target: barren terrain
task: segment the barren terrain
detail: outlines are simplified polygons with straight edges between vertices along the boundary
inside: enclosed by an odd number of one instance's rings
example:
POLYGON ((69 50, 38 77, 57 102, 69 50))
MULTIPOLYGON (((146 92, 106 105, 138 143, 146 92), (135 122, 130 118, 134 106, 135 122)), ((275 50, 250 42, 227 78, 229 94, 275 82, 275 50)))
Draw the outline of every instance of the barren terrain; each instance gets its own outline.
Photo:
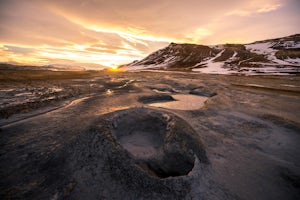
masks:
POLYGON ((2 70, 0 78, 0 199, 241 199, 245 200, 258 199, 300 199, 300 77, 295 75, 291 76, 251 76, 204 74, 184 72, 73 72, 26 71, 2 70))

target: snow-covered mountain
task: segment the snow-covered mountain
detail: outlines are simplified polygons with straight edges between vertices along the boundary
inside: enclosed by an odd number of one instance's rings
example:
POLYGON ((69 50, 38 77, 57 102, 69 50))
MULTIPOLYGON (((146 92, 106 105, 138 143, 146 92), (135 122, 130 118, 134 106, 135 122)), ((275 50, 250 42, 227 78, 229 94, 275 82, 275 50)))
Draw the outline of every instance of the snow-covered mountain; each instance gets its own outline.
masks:
POLYGON ((234 73, 255 74, 261 73, 278 74, 296 74, 300 73, 300 34, 290 36, 281 38, 260 41, 248 44, 229 44, 208 46, 192 44, 180 44, 172 43, 168 46, 153 53, 141 60, 123 66, 121 67, 127 70, 140 70, 149 69, 172 70, 187 70, 205 73, 228 74, 234 73))

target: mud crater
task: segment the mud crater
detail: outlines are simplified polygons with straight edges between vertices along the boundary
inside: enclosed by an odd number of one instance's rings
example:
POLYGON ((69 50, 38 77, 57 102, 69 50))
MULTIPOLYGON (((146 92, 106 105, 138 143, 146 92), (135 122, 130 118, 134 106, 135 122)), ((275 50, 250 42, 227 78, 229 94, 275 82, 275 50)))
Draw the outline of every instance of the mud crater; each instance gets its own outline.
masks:
POLYGON ((152 176, 163 178, 188 175, 194 166, 196 156, 195 152, 201 152, 199 156, 205 162, 207 162, 204 149, 198 150, 192 149, 192 147, 197 147, 202 148, 201 144, 199 140, 193 141, 192 137, 196 137, 196 135, 189 135, 194 133, 189 133, 193 129, 186 128, 187 124, 171 114, 163 113, 149 109, 130 109, 129 111, 125 111, 112 120, 112 134, 116 140, 116 142, 128 152, 133 159, 135 164, 147 173, 152 176), (199 142, 199 145, 188 144, 194 142, 199 142))

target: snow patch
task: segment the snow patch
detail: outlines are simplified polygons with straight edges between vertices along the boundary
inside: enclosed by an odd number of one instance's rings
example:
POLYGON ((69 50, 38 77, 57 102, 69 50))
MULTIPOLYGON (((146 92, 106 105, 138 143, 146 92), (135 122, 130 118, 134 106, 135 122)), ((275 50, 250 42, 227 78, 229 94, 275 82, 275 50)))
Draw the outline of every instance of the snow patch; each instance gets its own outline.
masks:
POLYGON ((299 65, 300 65, 300 58, 286 58, 288 59, 284 59, 284 61, 292 64, 299 65))
POLYGON ((233 53, 232 57, 231 57, 227 60, 231 61, 234 61, 235 60, 238 53, 235 51, 234 50, 234 55, 233 53))
POLYGON ((176 56, 171 56, 167 58, 162 62, 164 63, 156 64, 146 65, 142 64, 140 65, 136 65, 136 63, 131 64, 133 65, 128 65, 124 67, 125 70, 132 71, 142 70, 146 69, 150 69, 165 68, 174 62, 176 62, 176 56))
POLYGON ((246 49, 249 50, 254 53, 263 55, 268 54, 270 54, 275 50, 271 48, 273 45, 273 43, 269 42, 265 42, 267 43, 259 43, 249 44, 245 45, 246 49))
MULTIPOLYGON (((274 46, 279 44, 272 42, 266 42, 264 43, 259 43, 249 44, 245 45, 246 49, 254 53, 267 56, 268 59, 277 64, 284 65, 292 65, 296 64, 299 65, 299 63, 300 63, 298 59, 288 59, 282 60, 277 58, 275 55, 278 50, 271 48, 274 46)), ((294 47, 293 45, 292 47, 290 43, 287 43, 292 41, 285 41, 287 42, 282 44, 278 46, 280 46, 292 48, 297 48, 300 44, 293 43, 294 47)))
POLYGON ((239 71, 239 73, 247 75, 289 75, 297 73, 300 73, 300 69, 299 69, 292 67, 278 68, 280 67, 267 66, 269 67, 255 68, 241 68, 239 71))
MULTIPOLYGON (((225 50, 224 48, 222 51, 218 53, 215 57, 210 58, 209 60, 202 62, 199 63, 194 66, 196 67, 202 65, 207 66, 203 68, 198 68, 192 69, 192 71, 204 73, 213 74, 230 74, 233 72, 228 69, 224 68, 223 69, 224 63, 225 62, 216 62, 212 61, 214 60, 221 56, 225 50)), ((237 56, 236 55, 236 54, 232 56, 233 57, 237 56)))
POLYGON ((212 62, 205 64, 208 66, 204 68, 200 68, 192 69, 192 71, 204 73, 213 74, 230 74, 233 72, 228 69, 224 68, 223 69, 224 63, 222 62, 212 62))

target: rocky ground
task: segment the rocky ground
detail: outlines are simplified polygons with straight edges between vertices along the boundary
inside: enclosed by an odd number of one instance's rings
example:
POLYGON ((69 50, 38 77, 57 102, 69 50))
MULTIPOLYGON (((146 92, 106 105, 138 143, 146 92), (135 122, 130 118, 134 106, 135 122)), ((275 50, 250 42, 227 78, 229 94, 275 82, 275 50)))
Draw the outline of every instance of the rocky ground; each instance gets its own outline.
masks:
POLYGON ((257 76, 215 75, 175 72, 125 72, 121 73, 98 72, 84 73, 80 72, 48 73, 35 71, 22 76, 13 75, 9 72, 0 78, 1 111, 0 128, 0 199, 246 199, 299 199, 300 195, 300 100, 300 76, 257 76), (164 107, 164 103, 181 102, 181 107, 164 107), (201 103, 190 95, 206 98, 201 103), (184 95, 184 99, 176 99, 177 95, 184 95), (153 106, 156 102, 163 106, 153 106))

